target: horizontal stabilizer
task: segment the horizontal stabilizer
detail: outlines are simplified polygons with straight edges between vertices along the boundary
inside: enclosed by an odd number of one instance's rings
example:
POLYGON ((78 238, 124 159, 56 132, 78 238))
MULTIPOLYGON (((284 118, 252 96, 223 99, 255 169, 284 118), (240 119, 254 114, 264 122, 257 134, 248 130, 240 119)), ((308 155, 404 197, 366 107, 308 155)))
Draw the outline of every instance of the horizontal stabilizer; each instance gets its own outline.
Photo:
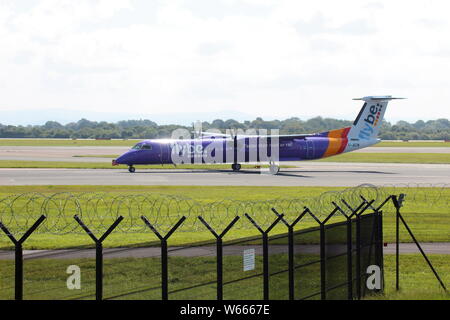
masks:
POLYGON ((366 102, 371 100, 378 101, 386 101, 398 99, 407 99, 405 98, 398 97, 386 96, 365 96, 367 97, 357 98, 352 99, 355 100, 361 100, 366 101, 366 102))
POLYGON ((391 95, 384 95, 382 96, 369 96, 353 99, 354 100, 362 100, 364 103, 349 132, 348 136, 350 139, 364 141, 374 141, 377 139, 378 133, 382 123, 387 106, 390 100, 405 99, 389 96, 391 95))

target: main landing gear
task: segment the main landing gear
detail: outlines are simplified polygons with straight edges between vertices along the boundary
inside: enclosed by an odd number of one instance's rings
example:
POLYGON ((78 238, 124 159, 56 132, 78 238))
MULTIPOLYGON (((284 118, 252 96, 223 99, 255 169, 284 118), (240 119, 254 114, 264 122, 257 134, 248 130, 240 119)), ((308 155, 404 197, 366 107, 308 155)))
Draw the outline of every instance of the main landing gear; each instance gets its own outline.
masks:
POLYGON ((128 171, 131 173, 134 173, 136 169, 135 168, 135 167, 131 165, 128 167, 128 171))
POLYGON ((233 163, 232 166, 231 165, 233 171, 236 172, 237 172, 241 169, 241 165, 237 163, 233 163))
MULTIPOLYGON (((269 173, 273 175, 277 175, 278 174, 280 170, 280 166, 273 163, 270 163, 269 168, 269 173)), ((237 163, 233 163, 231 167, 234 172, 236 172, 240 171, 241 167, 241 165, 237 163)))

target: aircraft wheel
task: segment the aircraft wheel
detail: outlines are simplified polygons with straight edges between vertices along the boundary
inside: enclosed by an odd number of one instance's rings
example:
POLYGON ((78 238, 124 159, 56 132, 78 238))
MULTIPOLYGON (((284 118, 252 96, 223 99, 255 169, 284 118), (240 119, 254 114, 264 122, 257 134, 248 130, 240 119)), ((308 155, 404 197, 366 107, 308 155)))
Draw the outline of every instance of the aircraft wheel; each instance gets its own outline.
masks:
POLYGON ((279 173, 280 167, 277 165, 270 165, 270 173, 273 175, 275 175, 279 173))
POLYGON ((235 164, 232 164, 232 170, 236 172, 240 170, 241 169, 241 165, 237 163, 233 163, 235 164))
POLYGON ((129 166, 128 170, 130 173, 134 173, 135 171, 135 167, 131 166, 129 166))

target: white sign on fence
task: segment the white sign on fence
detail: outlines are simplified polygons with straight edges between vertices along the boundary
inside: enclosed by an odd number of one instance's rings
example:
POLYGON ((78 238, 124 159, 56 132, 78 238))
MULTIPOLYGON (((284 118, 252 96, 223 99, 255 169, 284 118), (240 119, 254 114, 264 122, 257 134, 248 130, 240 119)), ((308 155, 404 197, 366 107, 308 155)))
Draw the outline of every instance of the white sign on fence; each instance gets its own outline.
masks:
POLYGON ((255 249, 248 249, 243 251, 243 270, 246 271, 254 270, 255 268, 255 249))

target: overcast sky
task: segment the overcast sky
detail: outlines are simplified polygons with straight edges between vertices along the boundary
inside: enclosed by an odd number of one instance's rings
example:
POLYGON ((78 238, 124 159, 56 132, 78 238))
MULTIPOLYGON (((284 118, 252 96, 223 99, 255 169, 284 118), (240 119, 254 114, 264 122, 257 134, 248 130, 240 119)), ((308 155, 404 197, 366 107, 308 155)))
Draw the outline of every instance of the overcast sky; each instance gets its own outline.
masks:
POLYGON ((218 112, 234 110, 256 117, 273 118, 327 116, 352 120, 360 109, 360 102, 350 100, 359 96, 387 94, 409 98, 391 103, 386 115, 388 120, 406 120, 450 118, 450 5, 448 1, 356 1, 174 0, 167 1, 137 0, 66 0, 0 0, 0 111, 17 110, 20 117, 27 117, 19 110, 32 109, 88 110, 102 112, 159 113, 218 112))

